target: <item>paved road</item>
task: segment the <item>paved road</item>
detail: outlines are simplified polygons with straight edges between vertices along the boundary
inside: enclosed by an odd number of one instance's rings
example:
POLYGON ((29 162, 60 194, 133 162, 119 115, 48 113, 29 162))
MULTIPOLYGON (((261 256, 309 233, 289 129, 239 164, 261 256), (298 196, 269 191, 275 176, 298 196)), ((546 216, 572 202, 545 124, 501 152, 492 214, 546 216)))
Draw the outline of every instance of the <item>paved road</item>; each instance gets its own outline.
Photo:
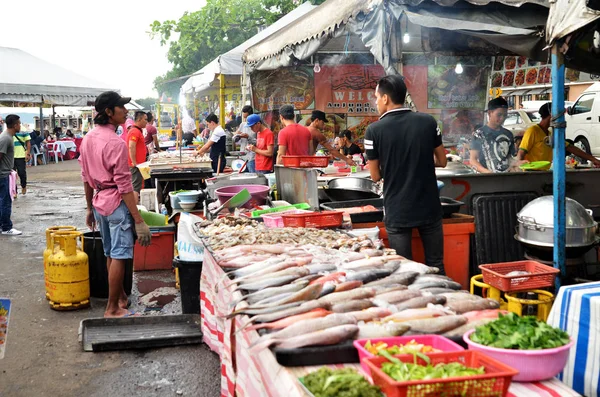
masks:
MULTIPOLYGON (((69 224, 84 229, 85 204, 77 160, 62 163, 28 168, 30 185, 28 194, 17 199, 13 207, 13 220, 15 227, 25 232, 21 237, 0 237, 0 297, 10 297, 13 303, 5 357, 0 363, 0 396, 99 396, 202 396, 210 397, 219 395, 219 358, 204 345, 150 350, 101 353, 83 353, 78 340, 78 327, 82 319, 102 316, 106 300, 93 300, 91 309, 72 312, 57 312, 50 309, 44 296, 43 260, 42 253, 45 247, 44 230, 49 226, 69 224)), ((134 308, 140 308, 134 291, 134 308)), ((178 308, 171 304, 171 311, 175 312, 178 308)))

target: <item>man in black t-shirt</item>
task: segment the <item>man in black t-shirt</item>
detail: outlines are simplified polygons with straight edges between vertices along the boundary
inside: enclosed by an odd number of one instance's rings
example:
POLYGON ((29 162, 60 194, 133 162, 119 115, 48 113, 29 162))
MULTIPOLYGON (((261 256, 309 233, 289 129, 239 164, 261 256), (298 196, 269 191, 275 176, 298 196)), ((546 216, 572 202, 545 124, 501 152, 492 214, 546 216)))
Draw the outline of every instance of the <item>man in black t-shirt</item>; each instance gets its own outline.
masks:
POLYGON ((470 165, 477 171, 481 173, 486 173, 505 172, 509 170, 511 158, 516 155, 513 134, 502 126, 507 117, 508 105, 507 101, 503 97, 499 97, 488 101, 488 120, 486 125, 478 129, 474 133, 470 148, 470 165))
POLYGON ((413 112, 404 106, 407 89, 402 76, 392 75, 379 80, 375 93, 380 120, 370 125, 367 129, 364 141, 371 177, 376 182, 383 179, 385 222, 390 246, 400 255, 412 259, 412 229, 417 228, 421 237, 425 252, 425 261, 427 265, 437 267, 444 274, 443 259, 443 243, 442 212, 435 172, 435 166, 445 167, 447 162, 440 131, 436 121, 431 115, 413 112))

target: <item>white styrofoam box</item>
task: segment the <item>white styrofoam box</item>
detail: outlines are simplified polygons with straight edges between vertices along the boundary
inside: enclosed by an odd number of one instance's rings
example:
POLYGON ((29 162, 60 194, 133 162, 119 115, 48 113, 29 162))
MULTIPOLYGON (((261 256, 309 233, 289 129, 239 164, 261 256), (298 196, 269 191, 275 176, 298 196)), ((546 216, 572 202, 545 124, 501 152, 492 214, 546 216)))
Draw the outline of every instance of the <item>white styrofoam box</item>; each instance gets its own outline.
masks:
POLYGON ((147 208, 149 212, 150 211, 156 211, 159 206, 157 200, 157 189, 142 189, 140 193, 140 204, 147 208))

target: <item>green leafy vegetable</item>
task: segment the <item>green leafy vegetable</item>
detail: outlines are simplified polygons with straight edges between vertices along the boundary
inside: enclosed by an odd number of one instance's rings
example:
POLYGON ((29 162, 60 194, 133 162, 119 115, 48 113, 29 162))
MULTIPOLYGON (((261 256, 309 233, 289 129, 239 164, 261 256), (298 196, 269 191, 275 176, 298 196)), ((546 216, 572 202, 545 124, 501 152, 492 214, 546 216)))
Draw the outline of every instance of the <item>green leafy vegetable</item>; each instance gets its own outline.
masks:
POLYGON ((366 379, 355 370, 350 368, 346 368, 335 370, 325 367, 313 372, 301 379, 306 388, 316 397, 382 397, 379 387, 370 384, 366 379))
POLYGON ((513 313, 505 315, 500 314, 498 319, 485 325, 476 328, 476 330, 470 337, 472 341, 487 346, 498 348, 524 350, 529 350, 546 349, 560 347, 569 343, 570 339, 567 333, 557 328, 552 327, 546 323, 538 320, 534 317, 530 316, 520 317, 513 313))
POLYGON ((441 363, 434 365, 429 364, 425 366, 411 363, 399 362, 388 362, 382 364, 382 370, 392 378, 397 381, 402 382, 406 381, 421 380, 440 379, 453 377, 457 377, 481 375, 485 373, 484 367, 474 368, 467 367, 457 362, 447 363, 441 363))

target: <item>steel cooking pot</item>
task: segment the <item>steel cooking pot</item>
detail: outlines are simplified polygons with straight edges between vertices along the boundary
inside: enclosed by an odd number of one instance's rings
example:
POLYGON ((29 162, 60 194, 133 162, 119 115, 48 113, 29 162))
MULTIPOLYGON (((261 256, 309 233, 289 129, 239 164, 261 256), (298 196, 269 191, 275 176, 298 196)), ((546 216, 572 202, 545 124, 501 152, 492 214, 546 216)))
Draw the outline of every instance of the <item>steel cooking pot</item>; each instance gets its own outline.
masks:
MULTIPOLYGON (((526 244, 544 247, 552 247, 554 244, 554 207, 553 196, 544 196, 534 200, 529 203, 517 214, 518 226, 518 232, 516 239, 526 244)), ((593 219, 590 210, 586 210, 581 204, 574 200, 566 198, 565 208, 566 216, 566 247, 580 247, 591 246, 597 243, 596 233, 598 225, 593 219)))

